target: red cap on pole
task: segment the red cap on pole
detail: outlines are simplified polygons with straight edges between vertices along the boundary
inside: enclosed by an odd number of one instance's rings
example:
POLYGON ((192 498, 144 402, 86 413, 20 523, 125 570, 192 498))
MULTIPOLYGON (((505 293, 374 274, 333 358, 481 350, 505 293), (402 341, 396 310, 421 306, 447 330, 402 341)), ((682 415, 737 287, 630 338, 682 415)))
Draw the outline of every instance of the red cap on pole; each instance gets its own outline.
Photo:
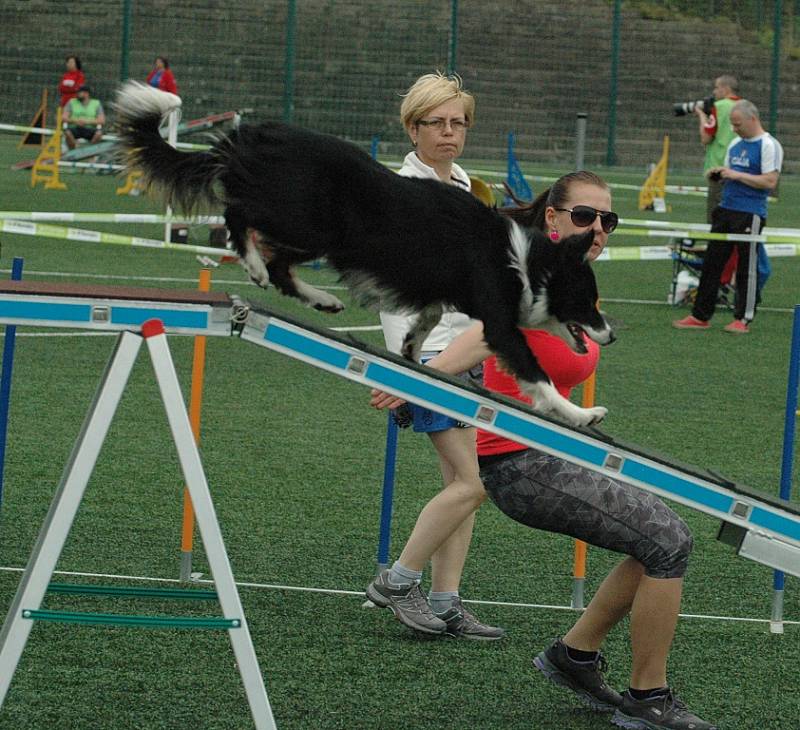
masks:
POLYGON ((165 333, 165 329, 162 320, 154 318, 146 321, 142 325, 141 330, 143 338, 147 338, 165 333))

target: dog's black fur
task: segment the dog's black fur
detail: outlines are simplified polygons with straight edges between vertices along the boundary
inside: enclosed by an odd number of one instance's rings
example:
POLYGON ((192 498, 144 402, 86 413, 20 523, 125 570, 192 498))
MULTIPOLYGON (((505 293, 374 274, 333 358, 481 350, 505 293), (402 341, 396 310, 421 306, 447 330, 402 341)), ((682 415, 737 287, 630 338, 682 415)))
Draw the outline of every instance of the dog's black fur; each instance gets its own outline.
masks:
POLYGON ((361 302, 399 311, 419 312, 417 322, 404 340, 403 355, 416 360, 422 343, 448 306, 483 322, 485 340, 541 411, 555 411, 575 426, 601 421, 605 408, 581 409, 560 396, 528 347, 519 327, 546 329, 561 337, 575 352, 586 351, 581 331, 602 345, 613 341, 611 329, 596 307, 598 296, 594 275, 586 259, 594 235, 592 231, 553 244, 538 230, 524 229, 468 193, 433 180, 402 178, 354 146, 337 138, 278 123, 244 126, 217 141, 210 151, 183 153, 166 144, 158 130, 164 115, 181 104, 178 98, 133 81, 120 88, 115 106, 119 116, 121 147, 130 166, 142 170, 147 180, 163 190, 169 204, 187 213, 222 202, 233 245, 252 279, 265 288, 271 281, 279 290, 321 310, 336 312, 344 307, 338 299, 297 279, 291 267, 324 256, 361 302))

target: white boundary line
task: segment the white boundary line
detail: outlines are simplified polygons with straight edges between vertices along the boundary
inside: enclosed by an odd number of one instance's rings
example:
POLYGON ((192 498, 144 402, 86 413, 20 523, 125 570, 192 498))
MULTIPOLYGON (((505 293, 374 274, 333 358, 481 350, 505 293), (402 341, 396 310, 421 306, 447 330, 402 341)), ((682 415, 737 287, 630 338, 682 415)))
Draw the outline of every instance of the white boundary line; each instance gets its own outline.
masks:
MULTIPOLYGON (((243 581, 235 581, 236 587, 298 592, 317 593, 365 598, 365 593, 361 591, 275 584, 243 581)), ((177 584, 184 582, 176 578, 166 578, 146 576, 139 576, 56 570, 54 574, 69 576, 177 584)), ((546 610, 583 611, 570 606, 516 602, 465 599, 464 602, 479 605, 485 605, 546 610)), ((771 619, 700 614, 688 614, 680 613, 681 618, 753 623, 772 623, 771 619)), ((0 566, 0 572, 9 572, 22 573, 25 569, 21 567, 0 566)), ((214 585, 214 580, 197 578, 191 583, 214 585)), ((783 625, 800 625, 800 621, 784 620, 783 625)))
MULTIPOLYGON (((89 331, 61 332, 24 332, 17 331, 15 337, 94 337, 119 336, 118 332, 89 331)), ((0 338, 5 337, 5 331, 0 332, 0 338)))

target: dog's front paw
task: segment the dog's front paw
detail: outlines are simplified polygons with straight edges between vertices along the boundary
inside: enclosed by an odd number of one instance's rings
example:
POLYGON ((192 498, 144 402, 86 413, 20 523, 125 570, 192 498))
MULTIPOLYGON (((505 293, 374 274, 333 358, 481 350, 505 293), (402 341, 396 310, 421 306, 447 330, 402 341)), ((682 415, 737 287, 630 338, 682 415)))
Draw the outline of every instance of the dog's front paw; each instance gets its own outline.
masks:
POLYGON ((270 280, 268 276, 264 277, 256 276, 258 275, 249 274, 251 281, 258 286, 265 289, 268 289, 270 284, 270 280))
POLYGON ((600 423, 605 417, 608 411, 605 407, 598 406, 591 408, 576 408, 576 412, 566 417, 575 426, 587 426, 600 423), (569 417, 574 415, 574 418, 569 417))

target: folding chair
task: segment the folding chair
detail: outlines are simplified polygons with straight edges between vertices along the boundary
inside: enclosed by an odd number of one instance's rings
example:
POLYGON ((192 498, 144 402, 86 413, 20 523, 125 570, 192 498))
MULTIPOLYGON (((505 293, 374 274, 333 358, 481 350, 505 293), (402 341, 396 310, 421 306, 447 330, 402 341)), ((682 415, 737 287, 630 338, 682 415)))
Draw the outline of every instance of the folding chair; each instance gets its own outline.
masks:
MULTIPOLYGON (((706 246, 693 239, 682 238, 680 239, 670 239, 671 256, 673 264, 671 285, 668 301, 675 306, 683 304, 693 305, 702 269, 706 246)), ((718 297, 718 303, 729 309, 733 308, 734 287, 733 280, 736 264, 736 258, 731 256, 723 272, 718 297)), ((733 246, 731 251, 735 254, 736 250, 733 246)))

